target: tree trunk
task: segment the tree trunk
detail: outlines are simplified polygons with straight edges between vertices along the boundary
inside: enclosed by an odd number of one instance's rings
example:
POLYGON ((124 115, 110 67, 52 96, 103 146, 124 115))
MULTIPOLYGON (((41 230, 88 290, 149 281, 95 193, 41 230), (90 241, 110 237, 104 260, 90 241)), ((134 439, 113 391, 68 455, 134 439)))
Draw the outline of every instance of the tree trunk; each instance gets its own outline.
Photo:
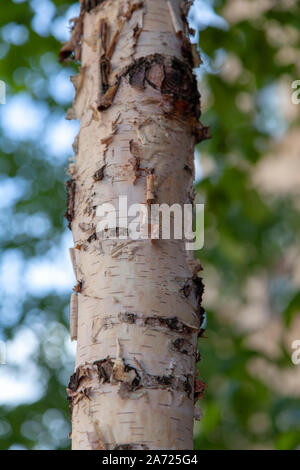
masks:
POLYGON ((194 144, 207 137, 207 129, 199 123, 200 107, 196 80, 192 72, 195 54, 189 42, 186 15, 190 2, 179 0, 93 0, 81 2, 81 15, 75 20, 71 40, 61 49, 60 60, 65 60, 72 52, 81 63, 80 73, 72 78, 76 91, 74 105, 68 113, 69 118, 80 118, 81 130, 75 141, 76 163, 70 166, 71 178, 67 184, 69 193, 67 216, 74 236, 74 248, 71 253, 78 283, 71 300, 71 337, 78 340, 75 372, 70 380, 68 392, 72 415, 72 449, 193 449, 193 433, 194 405, 202 390, 202 384, 195 377, 195 364, 198 359, 197 344, 203 313, 201 302, 203 288, 198 273, 201 267, 193 260, 193 251, 186 251, 184 239, 155 240, 110 239, 108 231, 97 232, 97 207, 106 202, 118 207, 119 196, 128 196, 128 206, 135 203, 181 205, 193 202, 194 144))

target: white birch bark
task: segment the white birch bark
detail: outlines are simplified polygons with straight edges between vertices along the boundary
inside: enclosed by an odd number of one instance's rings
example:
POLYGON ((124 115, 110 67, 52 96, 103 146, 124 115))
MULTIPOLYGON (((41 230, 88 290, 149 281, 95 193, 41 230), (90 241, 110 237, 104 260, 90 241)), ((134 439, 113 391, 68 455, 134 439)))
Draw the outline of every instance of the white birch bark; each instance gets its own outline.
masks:
POLYGON ((201 267, 193 261, 193 253, 185 250, 184 240, 113 240, 96 232, 97 221, 96 208, 103 203, 117 204, 120 195, 128 197, 128 205, 136 203, 183 204, 193 202, 194 145, 207 136, 207 129, 199 123, 199 97, 195 78, 192 73, 193 55, 188 39, 188 31, 185 19, 189 2, 182 0, 99 0, 81 2, 81 16, 76 21, 71 40, 61 50, 61 59, 65 59, 73 50, 77 60, 81 57, 80 74, 72 78, 76 91, 74 103, 67 117, 80 119, 81 129, 75 143, 76 163, 70 166, 71 179, 68 183, 69 197, 67 216, 73 233, 74 247, 71 253, 78 283, 71 304, 71 337, 78 340, 75 372, 70 381, 68 391, 72 414, 72 449, 193 449, 194 404, 203 387, 196 379, 197 342, 203 313, 201 306, 202 284, 197 274, 201 267))

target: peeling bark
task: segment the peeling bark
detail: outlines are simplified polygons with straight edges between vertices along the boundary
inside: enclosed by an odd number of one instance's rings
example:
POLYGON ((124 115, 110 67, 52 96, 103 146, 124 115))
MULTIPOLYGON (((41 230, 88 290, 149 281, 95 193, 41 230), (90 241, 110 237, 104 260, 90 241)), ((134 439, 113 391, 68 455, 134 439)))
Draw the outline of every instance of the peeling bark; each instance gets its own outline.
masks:
POLYGON ((69 223, 68 225, 71 230, 71 225, 74 217, 75 211, 75 206, 74 208, 75 202, 76 183, 74 179, 71 179, 66 182, 67 194, 67 210, 65 214, 65 218, 67 219, 69 223))
MULTIPOLYGON (((194 145, 209 136, 208 128, 200 123, 200 97, 193 69, 199 62, 189 42, 186 16, 190 2, 183 0, 82 0, 80 17, 75 20, 70 41, 62 47, 60 60, 81 59, 80 74, 72 78, 76 94, 68 118, 81 120, 81 130, 74 144, 76 163, 70 168, 71 178, 67 183, 68 200, 66 217, 72 230, 75 248, 70 251, 77 282, 71 302, 71 337, 78 340, 75 372, 72 376, 67 390, 72 414, 72 449, 114 450, 145 449, 191 449, 193 445, 193 419, 199 415, 194 409, 195 401, 203 395, 204 385, 196 376, 195 365, 200 356, 196 348, 204 312, 202 305, 203 284, 198 274, 202 267, 194 261, 192 252, 185 251, 185 240, 112 240, 108 232, 96 233, 98 205, 105 203, 115 204, 120 195, 127 195, 129 204, 183 204, 193 201, 194 145)), ((118 231, 121 235, 125 230, 119 227, 118 231)))

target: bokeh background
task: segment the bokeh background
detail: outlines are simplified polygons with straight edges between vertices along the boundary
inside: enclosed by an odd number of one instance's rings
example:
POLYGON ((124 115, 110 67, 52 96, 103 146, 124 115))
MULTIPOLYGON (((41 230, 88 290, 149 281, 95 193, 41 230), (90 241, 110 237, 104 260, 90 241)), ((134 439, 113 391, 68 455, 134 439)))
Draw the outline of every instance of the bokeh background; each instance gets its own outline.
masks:
MULTIPOLYGON (((196 148, 196 178, 197 202, 205 204, 205 246, 198 254, 203 264, 206 288, 204 300, 207 313, 207 336, 199 341, 202 359, 198 369, 207 386, 204 400, 199 403, 204 418, 195 424, 195 448, 203 449, 300 449, 300 367, 291 362, 292 342, 300 339, 300 245, 300 138, 299 129, 300 105, 292 104, 292 83, 300 77, 300 6, 298 0, 196 0, 190 14, 190 21, 195 30, 194 42, 199 42, 203 63, 197 73, 202 97, 203 123, 210 125, 213 138, 196 148)), ((78 121, 65 121, 64 115, 72 100, 73 90, 68 77, 76 71, 77 64, 59 65, 57 58, 61 42, 69 38, 69 20, 78 14, 80 3, 69 0, 11 0, 1 3, 0 26, 0 79, 6 83, 6 104, 0 104, 0 303, 0 340, 6 343, 6 365, 0 365, 0 449, 68 449, 70 425, 65 388, 74 366, 75 344, 70 343, 68 323, 70 293, 75 282, 67 253, 73 241, 63 218, 66 200, 64 184, 68 160, 73 158, 72 143, 79 128, 78 121)))

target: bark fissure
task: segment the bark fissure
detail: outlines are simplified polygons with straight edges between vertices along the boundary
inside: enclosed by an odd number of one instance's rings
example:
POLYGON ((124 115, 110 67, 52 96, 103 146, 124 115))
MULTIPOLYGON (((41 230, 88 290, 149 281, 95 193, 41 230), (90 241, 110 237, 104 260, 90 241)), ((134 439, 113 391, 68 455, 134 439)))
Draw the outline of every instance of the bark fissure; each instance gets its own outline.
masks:
POLYGON ((144 444, 139 444, 141 445, 134 443, 129 443, 131 444, 126 444, 118 445, 113 448, 113 450, 149 450, 149 447, 144 444))
POLYGON ((149 326, 152 327, 158 327, 172 331, 178 333, 188 334, 189 335, 194 333, 197 331, 197 327, 192 327, 185 324, 180 320, 176 317, 164 317, 156 316, 142 317, 137 314, 133 313, 126 312, 118 314, 118 319, 126 323, 133 324, 137 324, 138 326, 145 327, 149 326))
MULTIPOLYGON (((134 361, 139 365, 134 367, 127 364, 120 358, 114 359, 109 357, 104 359, 95 361, 91 364, 87 364, 79 367, 71 377, 67 390, 70 404, 70 409, 72 412, 73 402, 77 403, 81 400, 85 398, 89 400, 94 391, 102 393, 100 385, 108 383, 118 387, 118 393, 123 398, 140 399, 143 395, 145 390, 150 389, 167 389, 167 391, 185 393, 189 399, 194 389, 193 382, 193 376, 189 374, 181 377, 170 375, 159 376, 150 374, 145 371, 137 360, 134 361)), ((196 393, 201 394, 199 385, 197 391, 195 389, 194 398, 196 393)))
POLYGON ((83 8, 85 12, 90 12, 93 8, 97 8, 96 7, 106 1, 104 0, 81 0, 81 4, 82 10, 83 8))
POLYGON ((75 212, 75 199, 76 185, 76 181, 73 179, 71 179, 66 182, 67 194, 67 210, 65 214, 65 218, 67 219, 69 223, 68 226, 70 230, 71 228, 72 220, 73 220, 75 212))

